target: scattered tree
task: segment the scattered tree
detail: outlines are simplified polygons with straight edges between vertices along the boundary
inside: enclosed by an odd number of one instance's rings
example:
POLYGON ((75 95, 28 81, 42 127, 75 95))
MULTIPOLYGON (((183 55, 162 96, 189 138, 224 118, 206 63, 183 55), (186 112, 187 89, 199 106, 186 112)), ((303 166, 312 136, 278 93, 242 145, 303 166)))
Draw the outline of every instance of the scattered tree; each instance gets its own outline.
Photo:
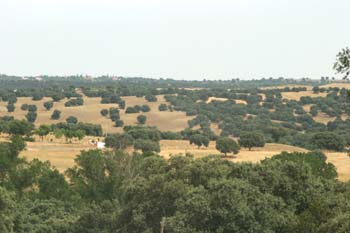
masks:
POLYGON ((263 135, 259 133, 251 132, 244 132, 240 134, 240 136, 239 143, 241 147, 244 147, 249 149, 250 151, 252 147, 264 147, 265 143, 265 140, 263 135))
POLYGON ((70 124, 77 124, 78 123, 78 119, 77 118, 73 116, 69 116, 66 120, 67 123, 70 124))
POLYGON ((59 119, 61 115, 61 111, 57 110, 54 110, 51 116, 51 119, 56 120, 58 120, 59 119))
POLYGON ((198 149, 202 146, 208 147, 210 141, 209 138, 201 134, 196 134, 194 135, 189 138, 190 144, 194 144, 199 147, 198 148, 198 149))
POLYGON ((238 144, 232 139, 227 137, 220 137, 216 142, 216 149, 220 151, 220 152, 225 154, 226 157, 227 155, 227 153, 231 153, 236 154, 238 153, 240 148, 238 144))
POLYGON ((109 114, 109 111, 106 109, 102 109, 100 112, 101 115, 105 117, 109 114))
POLYGON ((44 105, 45 109, 49 111, 53 106, 53 104, 54 106, 53 101, 46 101, 48 102, 44 102, 44 105))
POLYGON ((138 123, 143 125, 144 124, 146 123, 147 117, 144 115, 139 115, 137 118, 138 123))

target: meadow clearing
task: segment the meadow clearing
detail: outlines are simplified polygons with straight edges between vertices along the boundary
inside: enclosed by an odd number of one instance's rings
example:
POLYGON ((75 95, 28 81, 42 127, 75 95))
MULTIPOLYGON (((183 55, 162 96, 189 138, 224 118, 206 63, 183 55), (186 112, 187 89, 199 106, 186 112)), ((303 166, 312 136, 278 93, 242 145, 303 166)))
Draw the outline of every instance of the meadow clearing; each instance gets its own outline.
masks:
MULTIPOLYGON (((108 109, 112 107, 118 107, 118 104, 101 104, 101 97, 89 97, 83 96, 84 101, 84 105, 80 106, 65 107, 64 104, 69 99, 64 99, 58 102, 55 102, 53 108, 48 111, 43 106, 44 102, 52 100, 49 98, 44 98, 39 101, 34 101, 29 97, 19 97, 17 103, 15 104, 16 108, 14 112, 8 114, 6 107, 7 102, 0 102, 0 116, 13 116, 18 119, 25 119, 26 111, 21 110, 22 104, 29 104, 36 105, 38 109, 37 113, 38 115, 35 125, 38 126, 42 124, 54 124, 60 122, 64 122, 67 117, 72 116, 76 117, 81 122, 99 124, 102 126, 104 132, 113 133, 122 132, 124 129, 115 127, 113 123, 109 118, 101 116, 100 111, 103 109, 108 109), (56 109, 62 112, 59 120, 54 120, 50 119, 52 112, 56 109)), ((126 106, 143 105, 148 105, 151 110, 150 112, 130 114, 125 114, 125 109, 120 111, 120 118, 124 121, 124 125, 137 125, 137 116, 140 114, 147 116, 147 125, 151 126, 155 126, 162 131, 180 131, 187 127, 187 121, 194 117, 188 116, 183 112, 173 111, 174 112, 166 111, 159 111, 158 108, 159 105, 166 102, 163 95, 157 95, 158 102, 149 102, 142 97, 130 96, 125 96, 121 98, 126 101, 126 106)))
MULTIPOLYGON (((54 139, 54 137, 49 135, 42 142, 39 138, 34 142, 27 142, 27 149, 21 152, 21 156, 31 160, 36 158, 43 161, 48 161, 61 172, 63 172, 67 169, 74 166, 74 160, 81 150, 97 149, 89 143, 89 140, 98 138, 86 137, 81 141, 73 141, 73 143, 66 143, 64 139, 54 139)), ((229 155, 226 159, 235 162, 249 162, 256 163, 266 158, 269 158, 284 151, 291 152, 307 152, 307 150, 302 148, 282 144, 272 143, 268 143, 262 148, 253 148, 250 152, 248 149, 242 148, 238 154, 234 155, 229 155)), ((198 149, 196 145, 192 145, 186 140, 161 140, 160 142, 161 150, 160 155, 166 158, 176 155, 186 155, 186 153, 192 154, 196 158, 200 158, 209 155, 215 155, 220 156, 220 152, 214 147, 216 146, 215 141, 211 141, 207 148, 203 147, 198 149)), ((350 179, 350 159, 347 153, 327 151, 323 151, 327 156, 328 161, 334 164, 337 168, 339 180, 346 181, 350 179)), ((127 151, 132 152, 133 148, 128 148, 127 151)))

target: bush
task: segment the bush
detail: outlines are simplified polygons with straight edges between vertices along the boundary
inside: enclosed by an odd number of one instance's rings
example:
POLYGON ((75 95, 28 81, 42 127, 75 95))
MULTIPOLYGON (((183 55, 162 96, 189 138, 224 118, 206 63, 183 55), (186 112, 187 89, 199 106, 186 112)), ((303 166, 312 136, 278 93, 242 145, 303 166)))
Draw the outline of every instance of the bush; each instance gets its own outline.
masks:
POLYGON ((158 108, 160 112, 161 111, 167 111, 168 110, 168 106, 165 104, 160 104, 158 108))
POLYGON ((330 150, 341 151, 344 149, 345 143, 343 137, 331 132, 320 132, 322 133, 317 133, 312 136, 311 141, 318 149, 326 149, 330 150))
POLYGON ((144 115, 139 115, 137 118, 138 123, 141 124, 145 124, 146 123, 147 117, 144 115))
POLYGON ((160 152, 160 147, 159 142, 148 140, 137 139, 134 143, 134 149, 136 150, 140 150, 144 153, 151 152, 160 152))
POLYGON ((146 95, 145 98, 148 102, 157 102, 157 97, 154 95, 146 95))
POLYGON ((149 106, 147 105, 142 105, 141 107, 141 111, 144 112, 149 112, 151 110, 149 106))
POLYGON ((21 110, 26 111, 28 110, 28 104, 22 104, 21 109, 21 110))
POLYGON ((53 101, 48 101, 44 103, 44 108, 45 106, 46 110, 50 110, 53 106, 53 104, 54 106, 53 101))
POLYGON ((73 116, 69 116, 66 120, 67 123, 70 124, 77 124, 78 123, 78 119, 77 118, 73 116))
POLYGON ((102 109, 100 112, 101 115, 105 117, 109 114, 109 111, 106 109, 102 109))
POLYGON ((240 135, 240 137, 239 142, 240 146, 247 148, 248 148, 250 151, 252 147, 264 147, 265 143, 265 140, 263 135, 258 133, 250 132, 242 132, 240 135))
POLYGON ((125 109, 125 101, 124 100, 120 100, 119 103, 119 108, 121 109, 125 109))
POLYGON ((216 149, 220 151, 220 152, 225 154, 226 157, 227 155, 227 153, 232 153, 237 154, 239 151, 240 147, 233 139, 226 137, 220 137, 216 142, 216 149))
POLYGON ((202 146, 208 147, 210 141, 209 138, 204 135, 198 134, 196 134, 194 135, 189 138, 190 144, 194 144, 200 148, 202 146))
POLYGON ((126 114, 139 113, 139 111, 134 107, 127 107, 126 111, 125 112, 126 114))
POLYGON ((58 120, 59 119, 61 115, 61 111, 57 110, 54 110, 51 116, 51 119, 56 120, 58 120))
POLYGON ((79 97, 80 98, 72 99, 71 99, 65 103, 65 107, 80 106, 82 106, 84 104, 84 100, 83 99, 79 97))
POLYGON ((7 107, 7 111, 10 112, 14 112, 15 108, 15 105, 11 103, 12 104, 8 104, 7 107))
POLYGON ((44 94, 38 93, 34 93, 33 97, 32 98, 33 101, 37 101, 42 100, 44 96, 42 95, 44 94))
POLYGON ((29 111, 26 115, 27 116, 25 116, 29 123, 30 122, 32 123, 36 121, 37 117, 37 113, 33 111, 29 111))
POLYGON ((118 127, 123 127, 124 123, 123 121, 119 119, 120 120, 116 120, 115 122, 115 126, 118 127))

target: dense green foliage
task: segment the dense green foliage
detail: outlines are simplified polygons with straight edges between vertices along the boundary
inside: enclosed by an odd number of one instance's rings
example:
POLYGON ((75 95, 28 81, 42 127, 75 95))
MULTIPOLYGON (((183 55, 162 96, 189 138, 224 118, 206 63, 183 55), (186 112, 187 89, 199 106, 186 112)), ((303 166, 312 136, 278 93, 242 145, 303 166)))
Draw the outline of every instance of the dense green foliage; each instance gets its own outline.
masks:
POLYGON ((240 136, 239 142, 240 146, 247 148, 250 150, 254 147, 264 147, 265 143, 265 140, 263 135, 258 133, 250 132, 242 132, 240 136))
MULTIPOLYGON (((76 159, 76 166, 66 171, 70 181, 69 185, 63 175, 46 163, 36 160, 29 162, 19 158, 18 153, 23 147, 18 147, 21 139, 17 137, 6 143, 0 143, 0 232, 158 232, 162 219, 165 232, 279 232, 283 233, 334 232, 349 232, 348 217, 350 202, 350 188, 348 183, 340 183, 335 179, 337 174, 333 165, 327 163, 324 155, 318 152, 302 153, 284 153, 265 160, 258 164, 241 163, 237 164, 223 160, 216 156, 211 156, 199 159, 175 156, 167 160, 148 152, 155 150, 148 145, 143 154, 129 155, 121 151, 105 152, 94 150, 82 152, 76 159)), ((131 140, 122 135, 114 135, 108 143, 117 143, 123 140, 131 140)), ((124 148, 131 143, 127 142, 123 145, 113 144, 115 149, 124 148)))

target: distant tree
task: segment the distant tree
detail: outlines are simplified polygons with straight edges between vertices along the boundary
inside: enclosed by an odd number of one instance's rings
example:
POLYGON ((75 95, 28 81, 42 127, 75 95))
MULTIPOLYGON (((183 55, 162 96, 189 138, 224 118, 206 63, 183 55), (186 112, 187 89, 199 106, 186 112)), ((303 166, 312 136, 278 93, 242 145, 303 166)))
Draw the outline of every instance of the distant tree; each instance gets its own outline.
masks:
POLYGON ((194 116, 198 113, 197 112, 195 109, 189 109, 187 110, 186 111, 186 116, 194 116))
POLYGON ((28 110, 28 104, 22 104, 21 106, 21 110, 26 111, 28 110))
POLYGON ((250 151, 252 147, 264 147, 265 143, 265 140, 263 135, 259 133, 251 132, 242 132, 240 135, 239 143, 241 147, 244 147, 249 149, 250 151))
POLYGON ((73 116, 68 116, 70 117, 66 118, 66 122, 69 124, 77 124, 78 123, 78 119, 77 118, 73 116))
POLYGON ((10 102, 7 106, 7 111, 10 112, 14 112, 15 108, 15 105, 11 103, 10 105, 10 102))
POLYGON ((194 135, 189 138, 190 144, 194 144, 199 147, 198 148, 198 149, 202 146, 208 147, 210 141, 208 137, 201 134, 196 134, 194 135))
POLYGON ((110 134, 112 135, 108 135, 105 139, 106 147, 115 148, 113 149, 119 150, 123 150, 132 145, 133 143, 133 139, 130 135, 126 134, 110 134))
POLYGON ((18 135, 12 135, 10 138, 11 143, 16 152, 19 152, 25 149, 26 145, 26 144, 22 136, 18 135))
POLYGON ((55 137, 55 138, 59 139, 63 137, 62 136, 64 135, 64 130, 62 129, 55 129, 53 133, 55 137))
POLYGON ((149 106, 147 105, 142 105, 141 107, 141 111, 144 112, 149 112, 151 110, 149 106))
POLYGON ((134 113, 138 113, 139 112, 136 108, 135 110, 135 107, 127 107, 125 111, 126 114, 134 113))
POLYGON ((146 95, 145 98, 148 102, 157 102, 157 97, 154 95, 146 95))
POLYGON ((28 111, 32 112, 36 112, 37 110, 37 106, 35 105, 28 105, 28 111))
POLYGON ((155 152, 160 152, 160 146, 158 141, 146 140, 141 139, 137 139, 134 143, 134 146, 135 150, 140 150, 144 153, 155 152))
POLYGON ((27 120, 27 121, 32 123, 36 121, 37 117, 37 113, 32 111, 29 111, 25 116, 27 120))
POLYGON ((28 122, 29 121, 21 120, 14 120, 10 122, 8 127, 10 128, 8 130, 10 134, 17 135, 30 135, 34 129, 34 125, 28 122))
POLYGON ((313 92, 316 94, 318 94, 320 92, 320 88, 317 86, 316 86, 312 88, 313 92))
POLYGON ((332 132, 323 132, 319 133, 316 133, 312 136, 311 141, 318 149, 325 149, 330 150, 341 151, 344 149, 345 143, 344 138, 332 132))
POLYGON ((35 130, 35 133, 40 136, 42 141, 43 141, 45 136, 46 136, 50 133, 51 129, 50 126, 46 125, 40 125, 40 127, 39 128, 35 130))
POLYGON ((139 115, 137 118, 138 123, 141 124, 145 124, 146 123, 147 117, 144 115, 139 115))
POLYGON ((54 102, 58 102, 63 99, 64 99, 65 95, 64 97, 63 93, 55 93, 51 96, 54 102))
POLYGON ((69 100, 65 103, 65 107, 80 106, 81 106, 85 103, 84 102, 83 98, 79 97, 75 99, 71 99, 69 100))
POLYGON ((270 127, 267 129, 268 133, 270 133, 272 138, 273 138, 275 142, 279 142, 280 138, 286 135, 286 133, 287 133, 285 129, 281 127, 270 127))
POLYGON ((101 115, 105 117, 106 116, 110 113, 109 112, 107 109, 102 109, 100 112, 101 115))
POLYGON ((53 101, 46 101, 48 102, 44 102, 44 107, 47 109, 45 110, 50 110, 53 106, 53 104, 54 106, 53 101))
POLYGON ((54 110, 51 116, 51 119, 56 120, 58 120, 59 119, 61 115, 61 111, 57 110, 54 110))
POLYGON ((125 109, 125 101, 124 100, 120 100, 118 104, 119 104, 119 108, 121 109, 125 109))
POLYGON ((38 92, 37 92, 33 94, 32 100, 34 101, 38 101, 42 99, 43 99, 44 95, 42 93, 38 92))
POLYGON ((65 137, 67 144, 68 142, 71 143, 71 140, 75 137, 75 133, 74 130, 69 129, 65 129, 64 131, 63 129, 63 134, 65 137))
POLYGON ((234 140, 227 137, 222 137, 218 139, 217 138, 216 145, 216 149, 220 151, 220 152, 225 154, 226 157, 227 155, 227 153, 232 153, 236 154, 238 153, 240 148, 239 146, 234 140))
POLYGON ((140 112, 142 108, 140 105, 135 105, 134 108, 136 112, 140 112))
POLYGON ((121 119, 115 121, 115 126, 118 127, 123 127, 124 123, 123 120, 119 120, 121 119))
POLYGON ((120 116, 119 109, 115 108, 110 108, 109 111, 110 119, 114 122, 120 119, 120 116))
POLYGON ((327 163, 327 157, 321 152, 317 151, 313 151, 313 152, 304 153, 298 152, 293 152, 289 153, 287 152, 283 152, 280 154, 276 155, 271 158, 272 160, 291 161, 295 162, 296 163, 301 163, 305 162, 310 165, 315 176, 320 177, 324 177, 328 179, 335 179, 337 176, 337 172, 335 166, 331 163, 327 163))
POLYGON ((161 111, 167 111, 168 110, 168 106, 165 104, 160 104, 158 108, 160 112, 161 111))
POLYGON ((312 105, 310 109, 310 113, 314 118, 318 113, 318 107, 314 105, 313 106, 312 105))
POLYGON ((115 122, 120 119, 120 117, 119 113, 113 113, 115 114, 110 114, 110 119, 114 122, 115 122))
POLYGON ((78 138, 79 142, 80 141, 85 137, 85 131, 80 129, 78 131, 77 129, 74 133, 74 137, 78 138))
POLYGON ((120 112, 118 108, 111 107, 109 110, 109 114, 111 115, 115 114, 119 114, 119 112, 120 112))

